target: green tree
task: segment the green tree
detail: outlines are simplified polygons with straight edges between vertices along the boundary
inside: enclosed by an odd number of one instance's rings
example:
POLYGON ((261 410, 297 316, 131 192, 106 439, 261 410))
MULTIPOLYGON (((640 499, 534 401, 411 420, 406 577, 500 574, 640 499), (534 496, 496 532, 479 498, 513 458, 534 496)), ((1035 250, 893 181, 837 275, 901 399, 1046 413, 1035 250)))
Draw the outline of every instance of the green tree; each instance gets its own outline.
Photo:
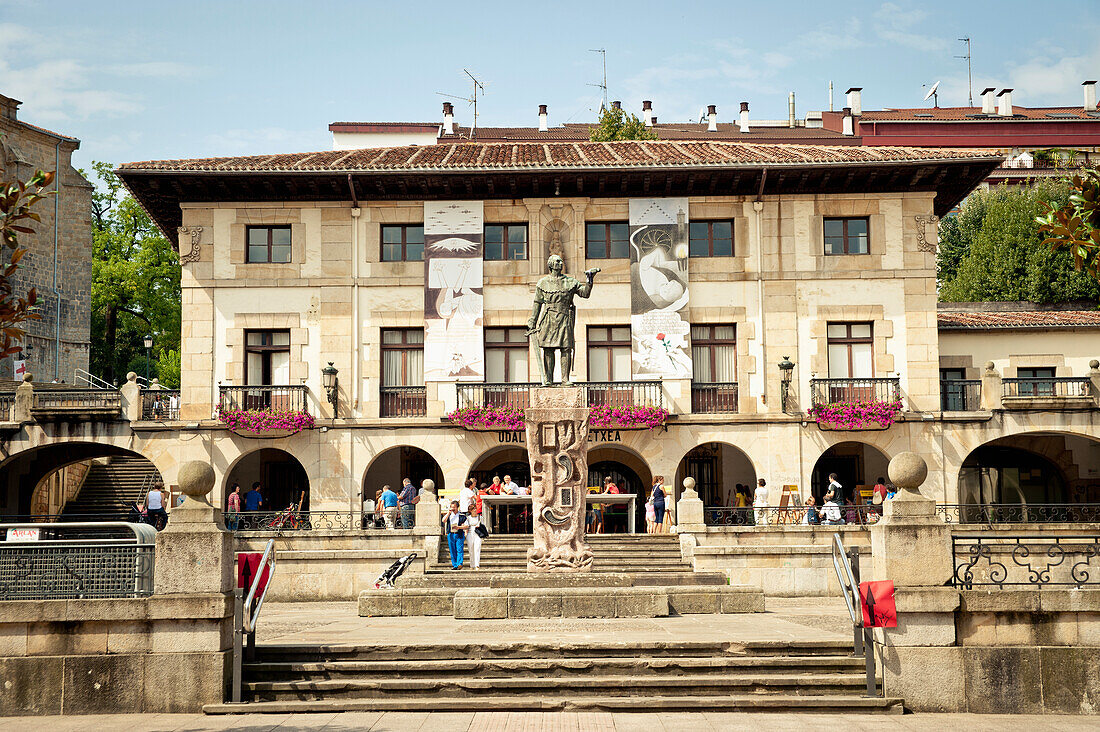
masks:
POLYGON ((1100 283, 1075 269, 1072 255, 1065 251, 1057 251, 1043 245, 1037 217, 1049 206, 1061 207, 1068 199, 1070 191, 1066 183, 1041 182, 1029 187, 999 187, 977 192, 968 198, 955 222, 941 222, 941 232, 946 234, 947 245, 937 261, 940 278, 940 300, 950 302, 981 301, 1029 301, 1039 303, 1051 303, 1100 298, 1100 283))
POLYGON ((127 194, 109 163, 95 162, 93 166, 98 184, 93 195, 93 254, 91 371, 110 381, 123 378, 130 369, 144 376, 146 360, 143 338, 148 333, 154 337, 154 351, 149 363, 149 376, 158 376, 165 386, 178 387, 181 305, 179 260, 169 241, 162 236, 148 215, 134 199, 127 194))
POLYGON ((590 141, 601 142, 625 140, 657 140, 657 135, 645 126, 644 122, 634 115, 625 113, 621 108, 612 107, 602 110, 597 126, 590 129, 590 141))
POLYGON ((1092 168, 1073 176, 1070 181, 1071 192, 1067 201, 1059 207, 1050 203, 1044 204, 1044 213, 1037 218, 1041 233, 1046 237, 1042 243, 1057 252, 1063 252, 1072 256, 1075 268, 1100 280, 1100 169, 1092 168))

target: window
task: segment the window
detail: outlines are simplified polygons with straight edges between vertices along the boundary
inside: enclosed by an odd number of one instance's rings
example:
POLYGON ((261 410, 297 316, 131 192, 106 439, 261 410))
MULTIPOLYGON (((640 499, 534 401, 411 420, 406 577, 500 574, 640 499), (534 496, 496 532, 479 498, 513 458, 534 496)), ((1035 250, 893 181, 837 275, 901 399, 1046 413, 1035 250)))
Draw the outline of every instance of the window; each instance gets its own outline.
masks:
POLYGON ((588 377, 591 382, 608 382, 631 381, 631 338, 629 326, 589 326, 588 331, 588 377))
POLYGON ((246 226, 247 252, 247 263, 291 263, 291 228, 288 224, 280 226, 246 226))
POLYGON ((286 330, 250 330, 245 332, 246 376, 246 385, 290 385, 290 332, 286 330))
POLYGON ((484 229, 484 260, 524 260, 528 259, 527 248, 527 224, 500 224, 498 225, 486 225, 484 229))
POLYGON ((733 221, 701 221, 689 223, 689 257, 724 257, 733 256, 733 221))
POLYGON ((629 227, 627 223, 588 223, 586 227, 586 258, 594 259, 629 258, 629 227))
POLYGON ((505 328, 485 328, 486 383, 523 383, 529 381, 528 344, 524 327, 509 327, 505 328))
MULTIPOLYGON (((967 411, 969 404, 967 386, 964 382, 965 378, 965 369, 957 368, 940 368, 941 392, 941 410, 946 411, 967 411)), ((977 407, 976 403, 973 408, 977 407)))
POLYGON ((1019 383, 1017 387, 1017 394, 1021 396, 1055 396, 1055 386, 1054 382, 1056 371, 1055 367, 1035 367, 1031 368, 1017 368, 1017 378, 1032 380, 1024 383, 1019 383))
POLYGON ((869 254, 869 218, 824 218, 824 254, 829 255, 856 254, 869 254))
POLYGON ((873 348, 872 325, 868 323, 831 323, 827 325, 829 379, 865 379, 873 377, 873 348))
POLYGON ((1051 379, 1055 378, 1056 369, 1053 367, 1038 367, 1034 368, 1017 368, 1017 378, 1047 379, 1051 379))
POLYGON ((736 370, 736 352, 735 329, 733 325, 692 325, 691 330, 691 341, 693 365, 693 381, 700 383, 732 383, 737 381, 736 370))
POLYGON ((423 354, 424 334, 423 329, 383 329, 381 333, 382 365, 382 387, 413 386, 420 386, 424 385, 423 372, 423 354))
POLYGON ((385 262, 396 261, 422 261, 424 246, 424 225, 381 225, 381 260, 385 262))

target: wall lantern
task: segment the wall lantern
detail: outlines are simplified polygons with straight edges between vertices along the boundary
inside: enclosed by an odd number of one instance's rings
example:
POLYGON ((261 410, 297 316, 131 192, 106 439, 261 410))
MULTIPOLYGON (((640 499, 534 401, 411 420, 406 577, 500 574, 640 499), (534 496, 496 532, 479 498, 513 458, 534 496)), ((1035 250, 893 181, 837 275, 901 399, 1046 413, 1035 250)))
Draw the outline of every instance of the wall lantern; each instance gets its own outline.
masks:
POLYGON ((783 413, 786 414, 788 410, 788 399, 793 372, 795 365, 792 361, 790 361, 788 356, 784 356, 782 361, 777 365, 781 371, 781 408, 783 413))
POLYGON ((334 367, 333 362, 328 362, 328 365, 321 370, 323 386, 325 390, 328 402, 332 405, 334 418, 336 417, 338 402, 338 369, 334 367))

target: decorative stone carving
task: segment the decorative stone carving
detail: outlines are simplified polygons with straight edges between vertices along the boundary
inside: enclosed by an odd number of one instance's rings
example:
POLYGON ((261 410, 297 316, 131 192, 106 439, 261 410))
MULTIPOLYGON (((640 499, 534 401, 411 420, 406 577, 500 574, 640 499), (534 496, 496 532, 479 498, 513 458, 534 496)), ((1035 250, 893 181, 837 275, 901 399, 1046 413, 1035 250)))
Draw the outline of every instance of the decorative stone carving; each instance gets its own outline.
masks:
POLYGON ((568 238, 568 227, 565 221, 559 218, 554 218, 544 226, 544 239, 547 251, 547 255, 556 255, 565 259, 565 243, 568 238))
POLYGON ((532 406, 525 411, 527 447, 531 457, 533 526, 534 546, 528 550, 528 572, 554 572, 585 571, 591 568, 593 555, 585 540, 585 526, 588 465, 587 458, 587 445, 589 409, 585 406, 582 390, 577 388, 537 388, 532 391, 532 406))
POLYGON ((203 227, 199 226, 184 226, 177 229, 180 238, 179 243, 179 256, 181 264, 193 263, 199 261, 200 257, 200 240, 203 227), (184 242, 187 241, 189 248, 185 251, 184 242))
POLYGON ((938 232, 930 241, 927 237, 927 227, 930 223, 934 225, 938 223, 939 217, 935 215, 926 216, 916 215, 914 218, 917 225, 917 235, 918 239, 917 250, 924 252, 935 253, 937 248, 938 238, 938 232))

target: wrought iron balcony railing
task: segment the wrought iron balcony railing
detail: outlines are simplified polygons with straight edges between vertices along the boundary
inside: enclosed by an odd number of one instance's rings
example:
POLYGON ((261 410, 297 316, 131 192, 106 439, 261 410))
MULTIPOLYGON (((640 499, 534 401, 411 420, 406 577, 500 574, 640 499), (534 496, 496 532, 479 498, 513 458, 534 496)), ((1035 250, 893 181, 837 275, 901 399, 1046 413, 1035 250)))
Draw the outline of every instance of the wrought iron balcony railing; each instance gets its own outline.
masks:
POLYGON ((180 408, 180 391, 167 389, 151 389, 142 391, 142 419, 150 421, 172 421, 179 420, 180 408))
POLYGON ((1039 534, 1002 534, 995 536, 952 536, 953 572, 952 584, 962 590, 977 587, 1015 588, 1070 587, 1100 587, 1100 534, 1064 537, 1039 534))
POLYGON ((121 393, 113 389, 43 389, 34 392, 33 398, 32 413, 37 417, 66 417, 83 414, 116 419, 121 413, 121 393))
POLYGON ((836 403, 855 402, 893 403, 901 400, 900 379, 896 377, 884 378, 837 378, 811 379, 812 406, 836 403))
POLYGON ((459 409, 474 407, 482 408, 487 407, 526 409, 530 404, 530 390, 538 385, 532 382, 522 382, 520 383, 473 383, 457 385, 457 404, 459 409))
POLYGON ((692 413, 736 413, 738 409, 738 382, 719 383, 711 382, 692 382, 691 389, 692 413))
POLYGON ((1091 381, 1088 377, 1042 377, 1034 378, 1002 378, 1002 398, 1088 398, 1092 396, 1091 381))
POLYGON ((265 385, 261 386, 220 386, 220 408, 226 411, 269 410, 299 412, 308 412, 308 387, 301 385, 265 385))
POLYGON ((586 402, 589 407, 620 407, 639 406, 660 407, 664 406, 662 381, 624 381, 622 382, 583 382, 577 385, 584 389, 586 397, 586 402))
POLYGON ((974 524, 1063 523, 1100 523, 1100 503, 1032 503, 1030 504, 938 504, 936 508, 937 514, 947 523, 974 524))
POLYGON ((426 386, 382 386, 380 390, 380 417, 419 417, 426 416, 426 386))
POLYGON ((981 380, 944 379, 940 381, 941 399, 941 411, 979 411, 981 401, 981 380))

